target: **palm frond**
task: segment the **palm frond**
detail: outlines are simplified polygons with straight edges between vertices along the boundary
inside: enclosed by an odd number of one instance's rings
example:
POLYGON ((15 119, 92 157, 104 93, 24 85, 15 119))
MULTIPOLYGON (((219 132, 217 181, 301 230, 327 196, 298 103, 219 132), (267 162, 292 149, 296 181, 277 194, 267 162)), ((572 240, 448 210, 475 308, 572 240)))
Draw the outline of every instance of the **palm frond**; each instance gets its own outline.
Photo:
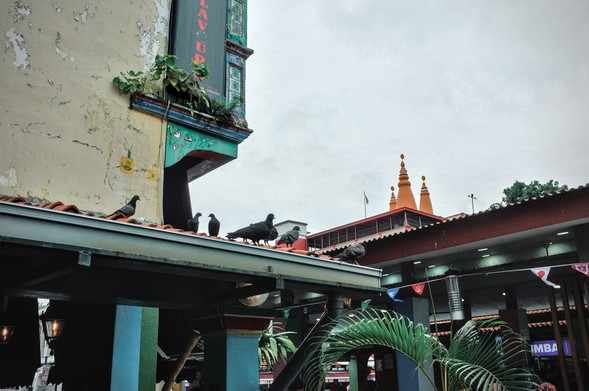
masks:
POLYGON ((523 368, 514 365, 529 348, 523 338, 508 327, 505 322, 497 319, 490 319, 481 321, 469 321, 457 332, 451 342, 447 356, 436 356, 435 361, 439 363, 448 376, 450 389, 470 388, 484 390, 511 391, 536 389, 537 383, 533 381, 528 371, 523 368))
POLYGON ((435 388, 434 382, 427 370, 433 362, 439 363, 442 370, 444 390, 468 389, 490 391, 519 391, 536 389, 537 384, 528 371, 513 364, 517 362, 528 349, 524 339, 506 326, 505 322, 495 319, 476 322, 470 320, 455 335, 448 349, 436 338, 429 335, 427 328, 393 312, 375 309, 370 307, 364 310, 354 310, 338 317, 318 331, 311 339, 311 346, 303 370, 303 379, 306 389, 312 391, 321 391, 327 373, 333 363, 352 350, 374 346, 388 347, 401 353, 413 361, 435 388))
POLYGON ((433 385, 433 381, 424 370, 426 364, 431 358, 431 352, 442 348, 437 339, 430 337, 425 327, 393 312, 378 310, 370 307, 364 310, 354 310, 338 317, 332 322, 327 324, 312 343, 318 347, 307 359, 303 372, 303 379, 307 390, 320 391, 322 386, 325 376, 331 365, 343 355, 352 350, 377 345, 392 348, 403 354, 416 363, 417 367, 424 372, 433 385))

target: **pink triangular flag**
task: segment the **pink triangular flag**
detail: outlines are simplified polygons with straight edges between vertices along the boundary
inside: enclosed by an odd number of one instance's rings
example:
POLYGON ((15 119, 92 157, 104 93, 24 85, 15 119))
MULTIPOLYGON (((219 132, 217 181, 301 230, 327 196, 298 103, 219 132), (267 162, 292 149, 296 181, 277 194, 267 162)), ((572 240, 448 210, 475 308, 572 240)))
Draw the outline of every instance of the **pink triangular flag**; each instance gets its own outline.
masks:
POLYGON ((571 265, 572 268, 588 276, 589 276, 589 263, 577 263, 579 264, 575 264, 571 265))
POLYGON ((560 286, 549 281, 548 280, 548 275, 550 271, 551 267, 542 267, 540 268, 534 268, 530 269, 531 271, 545 283, 550 286, 557 288, 560 286))

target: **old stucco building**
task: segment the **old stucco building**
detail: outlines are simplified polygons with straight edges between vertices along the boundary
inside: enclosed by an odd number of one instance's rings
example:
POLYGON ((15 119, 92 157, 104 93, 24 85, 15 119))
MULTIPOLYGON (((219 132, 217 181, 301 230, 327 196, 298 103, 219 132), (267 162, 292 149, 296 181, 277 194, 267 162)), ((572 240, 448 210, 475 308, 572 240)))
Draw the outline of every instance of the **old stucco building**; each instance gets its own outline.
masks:
POLYGON ((154 92, 160 105, 145 96, 136 96, 130 106, 129 94, 122 94, 112 84, 113 78, 122 72, 135 71, 148 72, 157 55, 176 54, 178 67, 189 68, 193 59, 209 66, 210 79, 201 82, 211 97, 244 98, 245 61, 252 51, 246 47, 246 2, 240 0, 218 3, 157 0, 136 3, 105 1, 97 3, 66 0, 59 3, 29 3, 14 1, 5 3, 0 18, 5 45, 0 75, 2 117, 0 121, 0 194, 18 196, 37 201, 74 200, 82 210, 110 214, 136 194, 142 198, 137 216, 154 223, 178 223, 190 209, 187 182, 196 178, 237 157, 237 145, 251 133, 245 124, 244 103, 235 109, 242 125, 219 127, 206 116, 193 118, 173 105, 167 106, 171 95, 162 90, 154 92), (164 181, 170 187, 165 196, 164 181))

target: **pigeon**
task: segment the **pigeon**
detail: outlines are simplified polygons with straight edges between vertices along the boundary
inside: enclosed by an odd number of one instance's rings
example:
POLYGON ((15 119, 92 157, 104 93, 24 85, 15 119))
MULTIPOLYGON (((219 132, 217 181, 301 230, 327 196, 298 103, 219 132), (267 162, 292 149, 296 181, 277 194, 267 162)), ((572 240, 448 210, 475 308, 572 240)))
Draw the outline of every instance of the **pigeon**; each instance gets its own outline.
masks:
POLYGON ((213 236, 217 237, 219 233, 220 227, 220 222, 215 216, 212 212, 209 216, 211 218, 208 225, 209 236, 213 236))
POLYGON ((199 224, 199 218, 203 215, 199 212, 195 214, 193 218, 189 219, 187 222, 189 229, 195 232, 198 232, 199 224))
POLYGON ((361 243, 357 243, 357 244, 350 246, 334 257, 341 259, 340 260, 345 262, 358 264, 357 260, 361 258, 365 255, 366 251, 365 247, 361 243))
POLYGON ((271 212, 267 217, 265 221, 260 222, 251 224, 248 226, 229 233, 226 235, 228 239, 234 239, 240 237, 246 241, 251 240, 254 244, 259 245, 259 241, 266 239, 270 237, 271 230, 274 226, 273 225, 274 216, 271 212))
POLYGON ((272 227, 268 236, 268 237, 263 240, 265 245, 268 246, 269 246, 269 241, 271 240, 275 240, 278 236, 278 232, 276 228, 274 227, 272 227))
POLYGON ((299 226, 295 226, 290 230, 283 234, 280 239, 276 242, 277 245, 284 244, 288 247, 292 247, 293 243, 299 238, 300 227, 299 226))
POLYGON ((122 214, 126 216, 124 217, 129 217, 133 215, 135 213, 136 209, 136 202, 141 199, 138 195, 134 195, 130 201, 125 205, 119 209, 114 212, 113 214, 121 213, 122 214))

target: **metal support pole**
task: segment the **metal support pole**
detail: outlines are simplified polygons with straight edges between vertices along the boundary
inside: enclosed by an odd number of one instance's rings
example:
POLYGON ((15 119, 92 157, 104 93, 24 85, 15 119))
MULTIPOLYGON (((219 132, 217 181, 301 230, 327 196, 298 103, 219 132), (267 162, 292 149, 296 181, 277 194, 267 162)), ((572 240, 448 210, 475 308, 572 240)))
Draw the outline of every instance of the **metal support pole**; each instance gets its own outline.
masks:
POLYGON ((325 339, 326 335, 324 326, 330 322, 336 317, 340 315, 343 311, 343 296, 340 294, 329 295, 327 310, 306 337, 280 373, 271 385, 268 391, 282 391, 287 390, 290 385, 297 377, 303 368, 305 363, 306 357, 310 355, 317 349, 319 338, 325 339))

